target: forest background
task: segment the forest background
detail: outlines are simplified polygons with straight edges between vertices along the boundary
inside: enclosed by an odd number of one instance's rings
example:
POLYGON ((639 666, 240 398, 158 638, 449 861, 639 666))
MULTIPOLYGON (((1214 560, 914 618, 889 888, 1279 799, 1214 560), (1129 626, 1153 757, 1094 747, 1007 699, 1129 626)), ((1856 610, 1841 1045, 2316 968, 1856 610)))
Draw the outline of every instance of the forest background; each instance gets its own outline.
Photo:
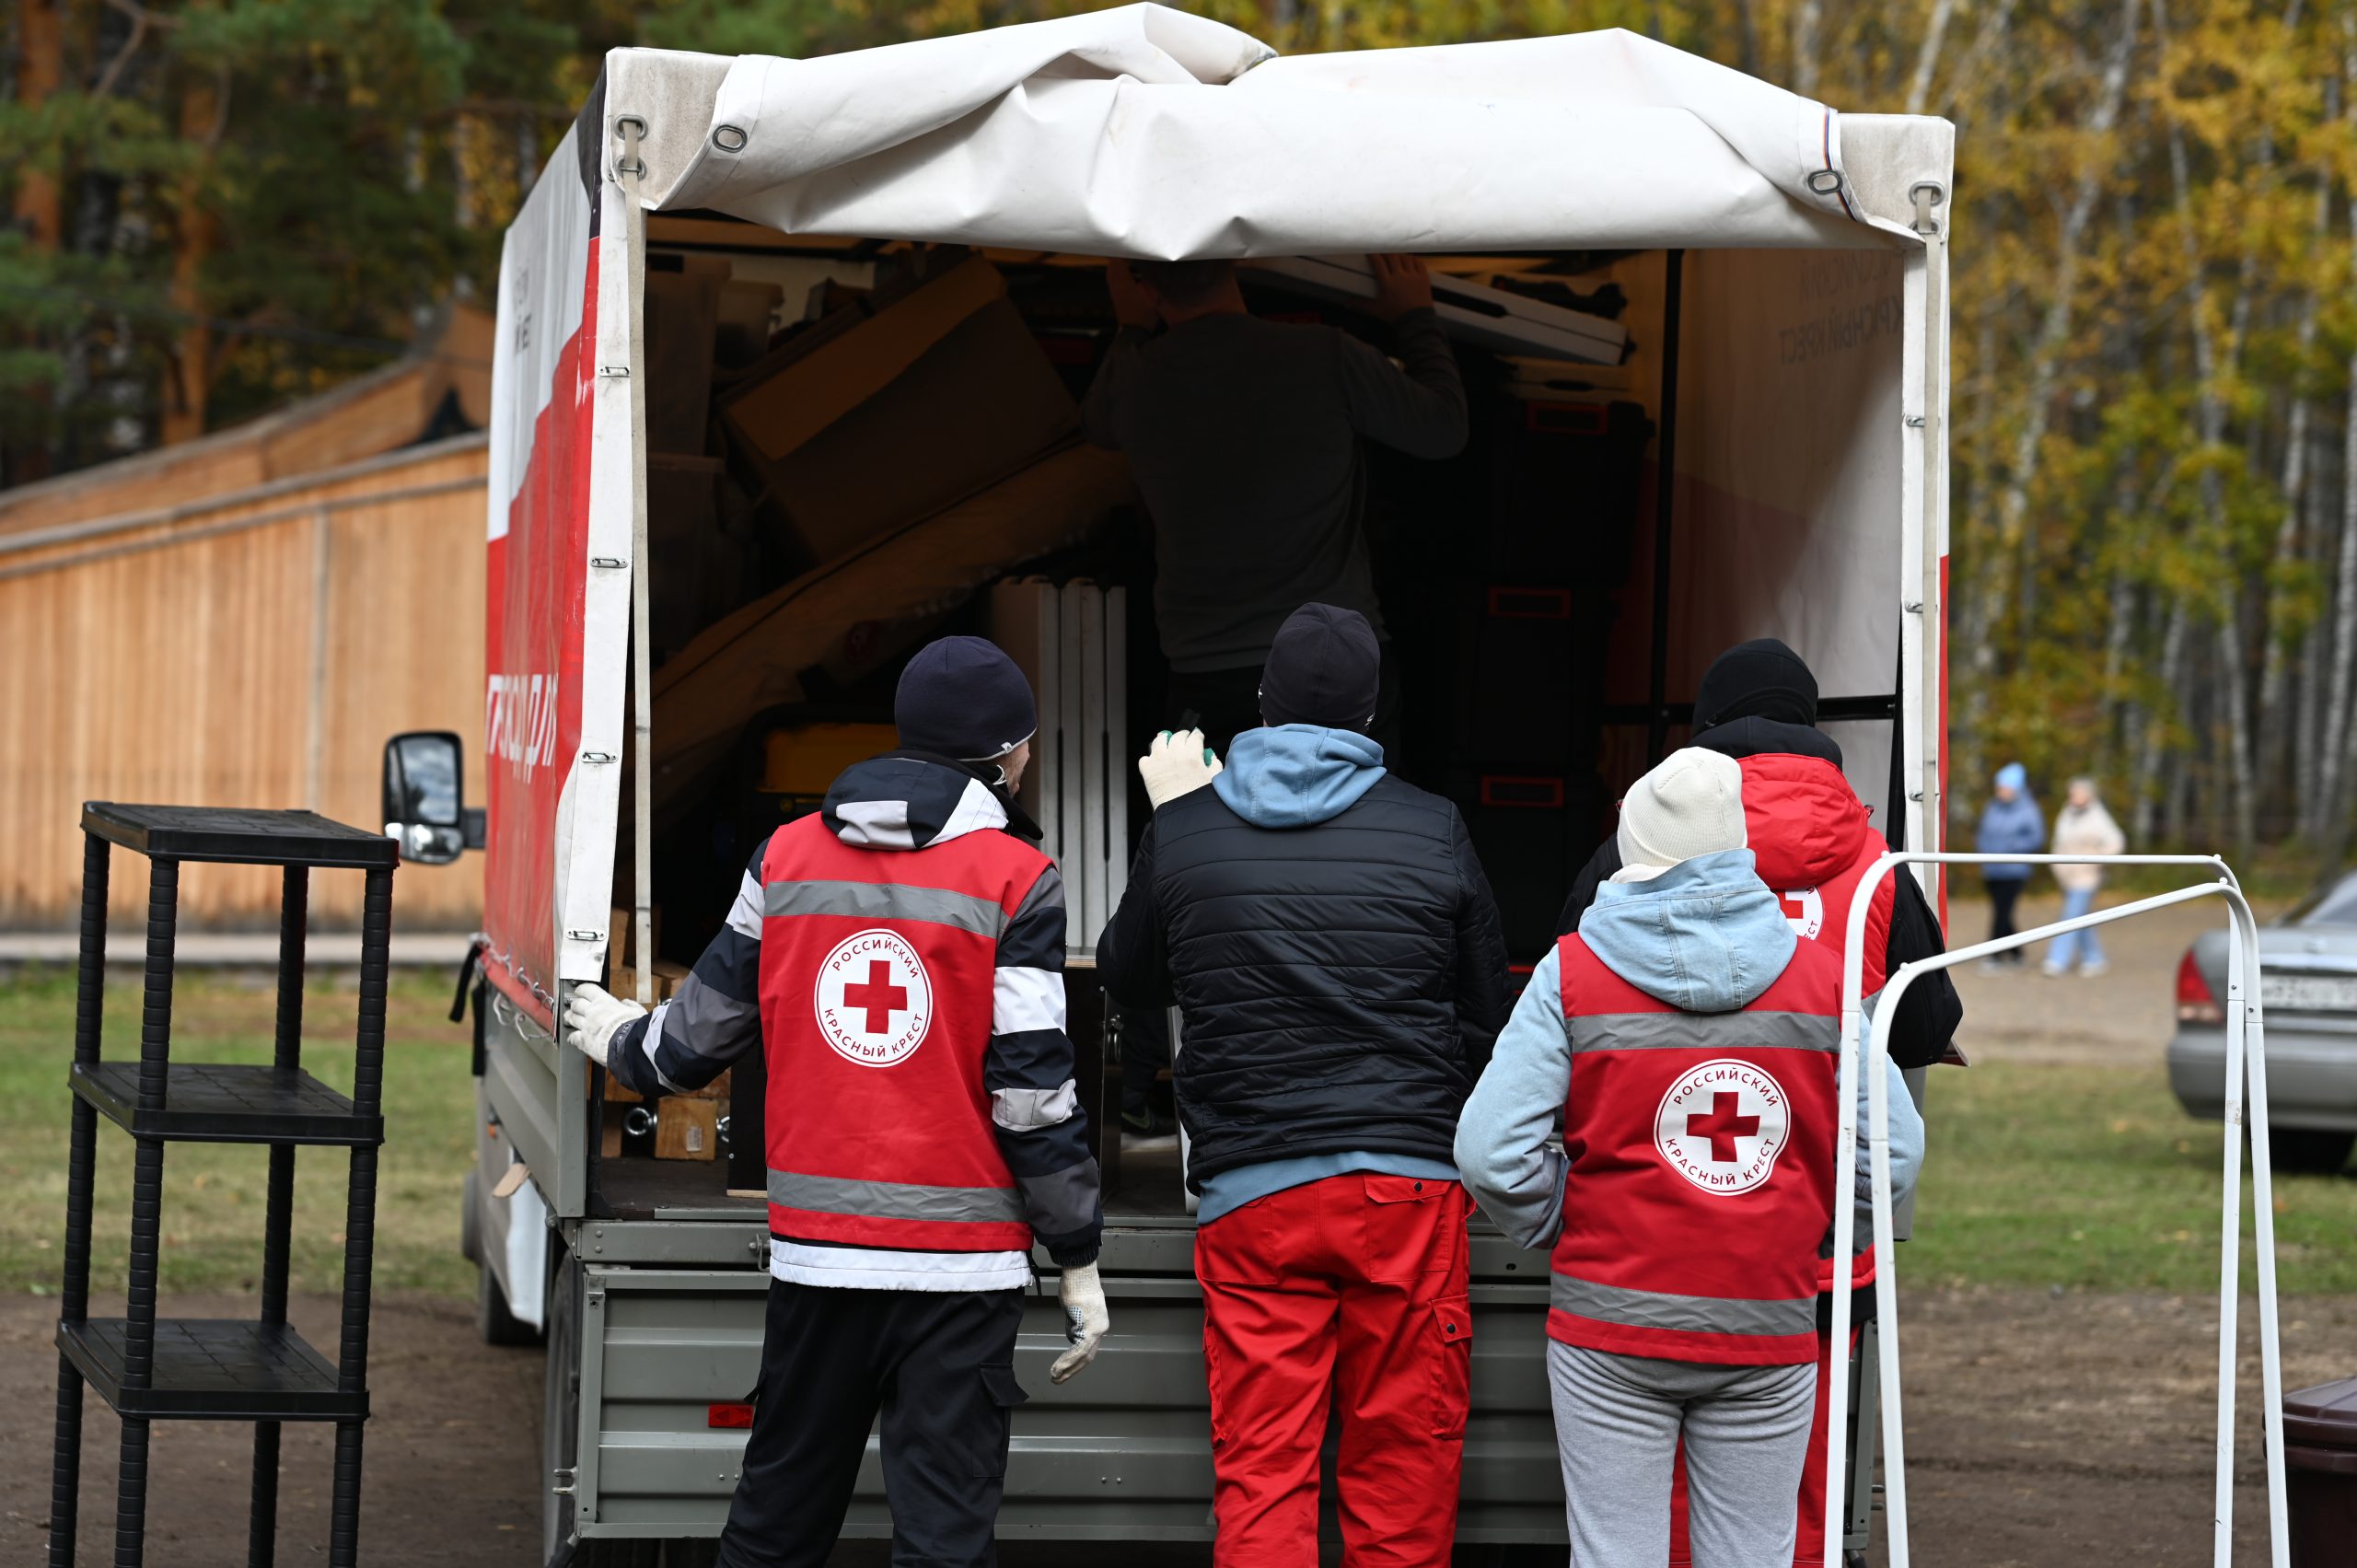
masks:
MULTIPOLYGON (((1388 0, 1367 4, 1200 0, 1190 6, 1293 52, 1438 43, 1626 26, 1850 110, 1944 114, 1958 123, 1953 334, 1955 808, 1965 828, 1994 765, 2018 757, 2050 797, 2071 773, 2095 772, 2138 847, 2196 843, 2310 869, 2347 856, 2357 782, 2357 4, 2345 0, 1388 0)), ((491 297, 504 225, 614 45, 807 55, 1092 8, 1079 0, 14 0, 0 43, 0 484, 15 484, 225 427, 386 363, 449 296, 491 297)))

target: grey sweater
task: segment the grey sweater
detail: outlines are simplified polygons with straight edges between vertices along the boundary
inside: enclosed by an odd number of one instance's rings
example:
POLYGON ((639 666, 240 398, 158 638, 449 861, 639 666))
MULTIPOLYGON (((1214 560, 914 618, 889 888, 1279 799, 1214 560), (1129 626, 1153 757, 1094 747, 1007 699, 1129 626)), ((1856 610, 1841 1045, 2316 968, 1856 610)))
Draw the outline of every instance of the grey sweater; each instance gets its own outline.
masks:
POLYGON ((1457 453, 1467 439, 1467 404, 1457 366, 1435 314, 1419 309, 1396 322, 1393 340, 1404 371, 1369 345, 1332 327, 1275 322, 1237 313, 1196 318, 1155 335, 1126 327, 1116 337, 1083 405, 1084 430, 1092 443, 1123 452, 1155 527, 1157 617, 1164 653, 1177 670, 1190 672, 1260 666, 1283 620, 1313 599, 1357 610, 1382 630, 1364 534, 1365 466, 1362 437, 1429 459, 1457 453))

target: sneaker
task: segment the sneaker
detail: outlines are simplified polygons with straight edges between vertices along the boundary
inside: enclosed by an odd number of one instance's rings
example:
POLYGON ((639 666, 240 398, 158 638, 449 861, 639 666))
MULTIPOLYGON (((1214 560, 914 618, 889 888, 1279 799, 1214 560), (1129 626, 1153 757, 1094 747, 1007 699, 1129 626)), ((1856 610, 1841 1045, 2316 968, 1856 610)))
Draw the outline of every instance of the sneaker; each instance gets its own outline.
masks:
POLYGON ((2046 978, 2054 979, 2063 978, 2069 971, 2065 967, 2049 962, 2041 966, 2041 972, 2046 978))
POLYGON ((2109 968, 2108 961, 2099 959, 2084 963, 2078 971, 2081 978, 2091 979, 2099 977, 2107 973, 2109 968))
POLYGON ((1121 1118, 1121 1149, 1125 1152, 1147 1152, 1178 1147, 1178 1123, 1158 1109, 1150 1109, 1143 1111, 1123 1111, 1121 1118))

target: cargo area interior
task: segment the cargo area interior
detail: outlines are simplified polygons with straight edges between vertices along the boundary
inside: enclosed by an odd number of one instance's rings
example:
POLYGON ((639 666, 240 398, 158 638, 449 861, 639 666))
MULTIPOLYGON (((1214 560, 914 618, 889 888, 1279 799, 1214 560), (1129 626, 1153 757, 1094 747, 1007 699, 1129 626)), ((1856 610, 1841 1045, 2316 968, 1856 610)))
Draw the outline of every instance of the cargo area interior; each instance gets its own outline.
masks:
MULTIPOLYGON (((1154 521, 1132 490, 1123 459, 1083 438, 1079 408, 1116 325, 1099 258, 800 237, 692 213, 649 216, 643 322, 653 703, 651 932, 635 929, 632 786, 621 809, 609 983, 627 997, 648 963, 654 996, 667 997, 724 921, 749 860, 776 825, 816 808, 842 766, 893 746, 891 695, 905 658, 930 637, 966 631, 993 637, 1035 678, 1043 725, 1022 798, 1063 871, 1072 907, 1071 1014, 1082 1086, 1106 1166, 1109 1218, 1183 1223, 1177 1155, 1120 1156, 1118 1075, 1087 948, 1117 903, 1147 803, 1132 763, 1147 738, 1172 722, 1154 617, 1154 521)), ((1513 963, 1525 970, 1545 951, 1571 877, 1608 827, 1615 794, 1685 730, 1666 679, 1651 563, 1661 516, 1652 478, 1663 441, 1664 346, 1678 331, 1674 264, 1663 251, 1426 257, 1469 399, 1469 437, 1460 455, 1432 462, 1370 447, 1365 521, 1400 691, 1397 772, 1459 805, 1498 896, 1513 963)), ((753 1059, 698 1097, 637 1106, 608 1078, 592 1167, 603 1204, 622 1216, 753 1203, 762 1184, 760 1067, 753 1059)), ((1358 257, 1244 263, 1239 281, 1255 314, 1331 325, 1387 345, 1358 257)))

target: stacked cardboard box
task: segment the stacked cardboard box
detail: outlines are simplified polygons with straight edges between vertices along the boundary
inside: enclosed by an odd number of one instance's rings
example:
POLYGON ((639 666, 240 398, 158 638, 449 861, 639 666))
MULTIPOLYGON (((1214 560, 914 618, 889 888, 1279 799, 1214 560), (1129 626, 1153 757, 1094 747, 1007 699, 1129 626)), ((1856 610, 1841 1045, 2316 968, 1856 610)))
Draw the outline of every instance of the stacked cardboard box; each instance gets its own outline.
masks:
POLYGON ((804 560, 812 564, 832 561, 895 527, 939 510, 999 481, 1074 434, 1077 409, 1010 299, 997 269, 977 255, 947 265, 901 292, 844 305, 789 339, 749 369, 721 401, 720 418, 734 448, 763 482, 768 501, 804 560))

